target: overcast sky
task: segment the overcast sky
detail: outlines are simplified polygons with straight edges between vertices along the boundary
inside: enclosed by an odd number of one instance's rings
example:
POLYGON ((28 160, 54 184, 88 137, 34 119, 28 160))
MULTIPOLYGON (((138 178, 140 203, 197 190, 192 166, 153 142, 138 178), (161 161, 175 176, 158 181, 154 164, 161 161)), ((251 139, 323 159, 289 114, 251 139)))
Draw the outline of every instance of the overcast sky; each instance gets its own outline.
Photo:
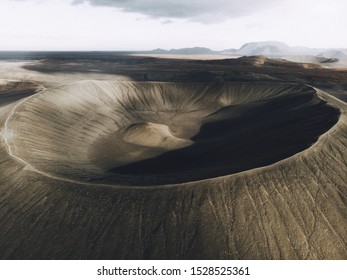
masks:
POLYGON ((156 48, 176 48, 202 46, 217 50, 236 48, 247 42, 274 40, 284 42, 292 46, 302 46, 322 48, 347 48, 346 23, 347 0, 341 0, 0 0, 0 50, 148 50, 156 48))

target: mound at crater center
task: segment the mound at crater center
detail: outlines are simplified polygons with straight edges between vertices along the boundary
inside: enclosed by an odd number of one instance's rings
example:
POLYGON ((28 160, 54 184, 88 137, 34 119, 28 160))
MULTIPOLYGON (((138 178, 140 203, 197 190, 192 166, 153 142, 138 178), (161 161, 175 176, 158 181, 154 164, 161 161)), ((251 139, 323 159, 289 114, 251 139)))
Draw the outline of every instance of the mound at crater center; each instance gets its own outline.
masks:
POLYGON ((61 178, 107 184, 138 186, 170 184, 180 183, 217 177, 271 164, 295 154, 309 147, 317 141, 318 137, 332 127, 338 120, 339 112, 319 98, 313 88, 302 85, 247 83, 177 83, 93 81, 87 81, 64 86, 37 94, 24 102, 17 108, 8 124, 8 133, 14 136, 8 141, 13 154, 40 171, 61 178))
POLYGON ((151 123, 147 123, 134 124, 127 127, 122 131, 122 137, 125 142, 131 143, 142 146, 166 149, 168 150, 182 148, 186 146, 189 146, 192 142, 188 140, 175 137, 171 132, 167 125, 151 123))

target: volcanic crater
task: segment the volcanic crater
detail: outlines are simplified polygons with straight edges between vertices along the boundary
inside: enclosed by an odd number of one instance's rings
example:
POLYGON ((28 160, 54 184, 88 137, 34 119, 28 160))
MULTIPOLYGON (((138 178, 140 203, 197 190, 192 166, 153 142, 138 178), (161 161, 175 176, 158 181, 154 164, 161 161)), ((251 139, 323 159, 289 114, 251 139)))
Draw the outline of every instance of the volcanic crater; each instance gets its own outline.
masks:
POLYGON ((45 90, 26 99, 16 107, 7 123, 7 135, 13 135, 7 141, 12 155, 28 165, 31 169, 47 175, 65 180, 122 186, 156 186, 189 182, 219 177, 269 165, 289 157, 306 149, 316 142, 318 138, 338 121, 339 111, 318 97, 314 88, 304 85, 277 83, 250 83, 212 82, 208 83, 89 81, 83 81, 45 90))

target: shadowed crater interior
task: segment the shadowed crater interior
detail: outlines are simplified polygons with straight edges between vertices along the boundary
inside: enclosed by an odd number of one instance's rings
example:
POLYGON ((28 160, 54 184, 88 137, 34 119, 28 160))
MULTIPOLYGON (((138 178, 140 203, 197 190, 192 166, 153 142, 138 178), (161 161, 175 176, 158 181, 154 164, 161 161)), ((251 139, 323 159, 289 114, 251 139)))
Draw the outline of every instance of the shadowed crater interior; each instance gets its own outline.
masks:
POLYGON ((41 93, 23 103, 17 110, 8 125, 12 136, 9 142, 13 153, 38 170, 59 177, 88 182, 140 186, 181 183, 222 176, 271 164, 302 151, 310 146, 325 132, 337 122, 339 114, 338 110, 329 106, 317 96, 314 89, 303 85, 241 83, 154 83, 95 81, 88 81, 65 86, 41 93))

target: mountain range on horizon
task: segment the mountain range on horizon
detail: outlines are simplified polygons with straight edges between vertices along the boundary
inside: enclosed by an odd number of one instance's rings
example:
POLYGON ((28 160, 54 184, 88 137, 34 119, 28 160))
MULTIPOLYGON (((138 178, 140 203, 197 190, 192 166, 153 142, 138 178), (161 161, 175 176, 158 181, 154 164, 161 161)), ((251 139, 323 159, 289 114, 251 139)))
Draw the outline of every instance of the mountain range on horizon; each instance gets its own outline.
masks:
POLYGON ((238 49, 227 49, 220 51, 211 50, 211 49, 203 47, 199 47, 185 48, 165 50, 166 49, 156 49, 145 52, 152 54, 166 54, 189 55, 202 55, 217 54, 224 55, 247 56, 261 55, 268 56, 316 56, 328 58, 347 59, 347 49, 337 48, 314 48, 302 47, 298 46, 292 47, 282 42, 276 41, 263 41, 261 42, 250 42, 243 45, 238 49))

